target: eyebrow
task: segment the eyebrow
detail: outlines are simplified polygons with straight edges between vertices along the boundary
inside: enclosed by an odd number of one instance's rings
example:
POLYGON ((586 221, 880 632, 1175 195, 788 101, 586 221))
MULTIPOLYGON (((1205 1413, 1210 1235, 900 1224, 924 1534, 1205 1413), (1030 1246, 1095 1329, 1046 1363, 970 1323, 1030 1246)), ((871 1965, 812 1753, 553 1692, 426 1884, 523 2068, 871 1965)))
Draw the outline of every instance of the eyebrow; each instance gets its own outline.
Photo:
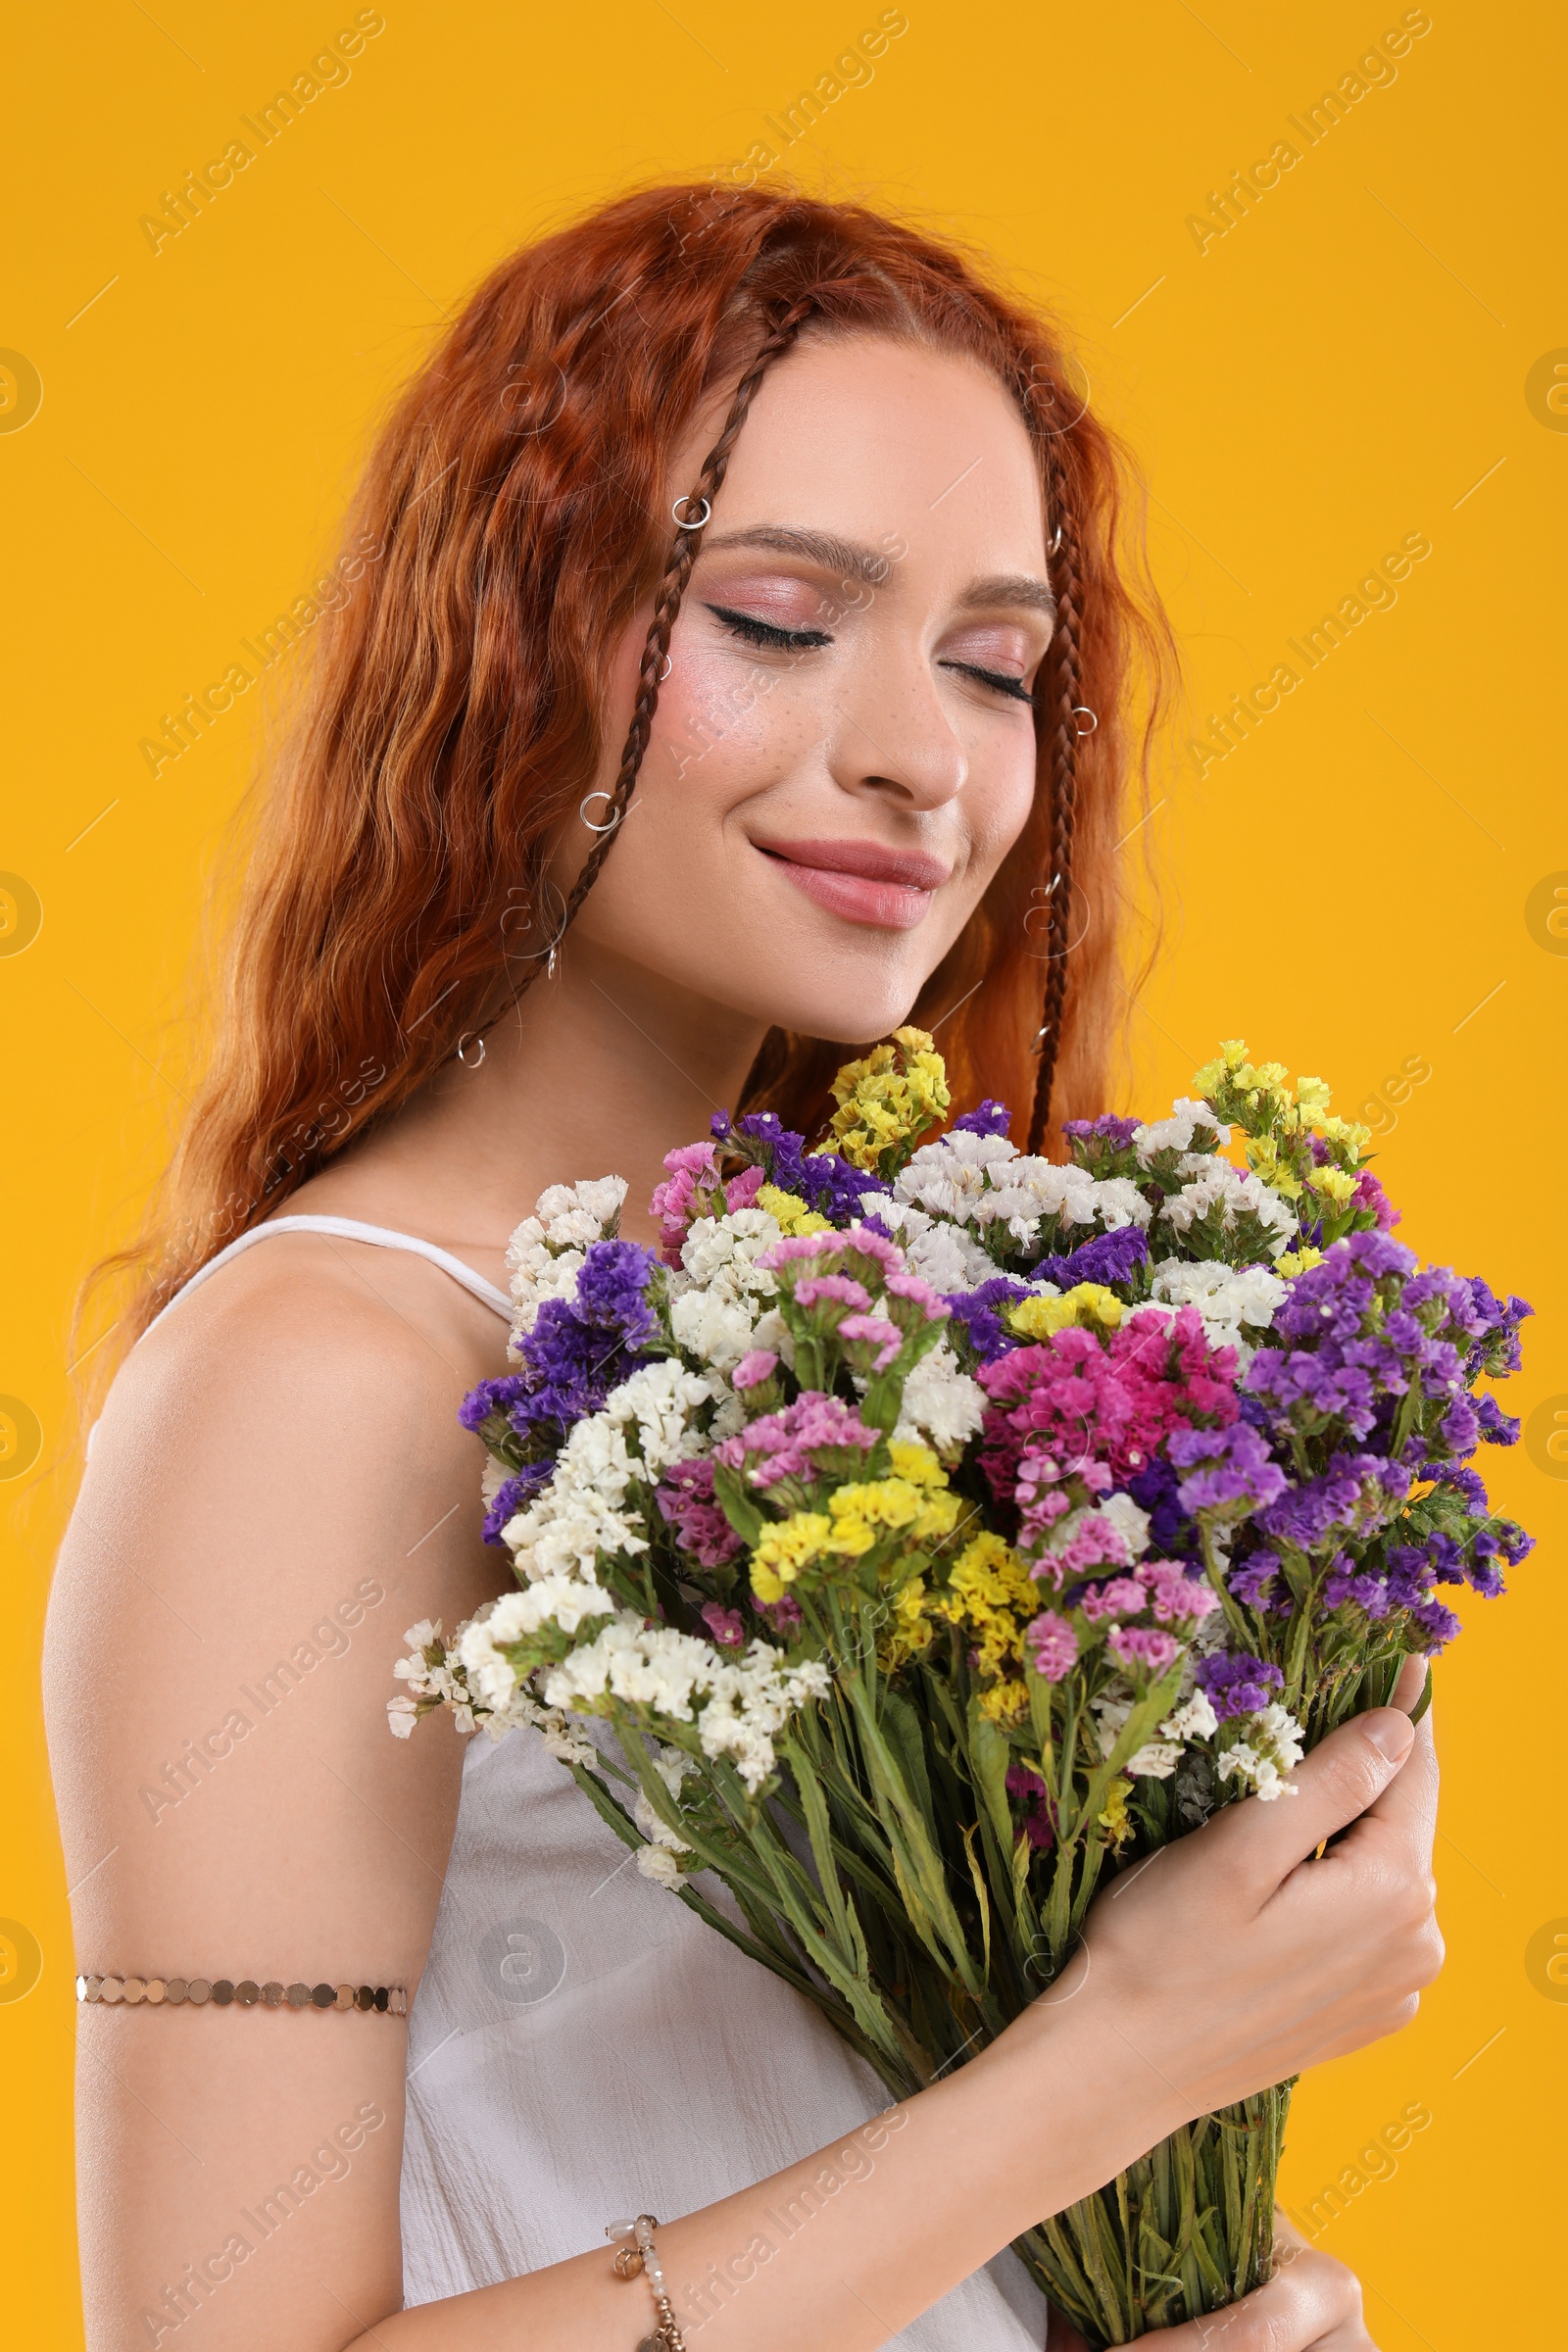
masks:
MULTIPOLYGON (((892 560, 880 551, 827 533, 802 527, 760 524, 704 539, 706 549, 751 548, 802 557, 847 582, 852 580, 874 587, 884 585, 893 569, 892 560)), ((1031 575, 1002 574, 974 581, 956 601, 963 611, 1004 605, 1038 612, 1054 623, 1057 603, 1049 582, 1031 575)))

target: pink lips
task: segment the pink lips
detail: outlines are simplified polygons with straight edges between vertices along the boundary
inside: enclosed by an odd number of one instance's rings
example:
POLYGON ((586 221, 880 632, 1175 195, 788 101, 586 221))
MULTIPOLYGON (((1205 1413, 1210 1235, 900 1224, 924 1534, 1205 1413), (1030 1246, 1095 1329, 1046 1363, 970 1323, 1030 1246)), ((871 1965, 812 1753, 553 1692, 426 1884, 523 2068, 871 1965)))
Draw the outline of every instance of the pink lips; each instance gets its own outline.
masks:
POLYGON ((952 867, 936 858, 911 851, 896 851, 874 841, 832 839, 755 842, 753 846, 779 865, 793 883, 827 911, 862 924, 887 929, 911 929, 924 918, 933 893, 949 879, 952 867))

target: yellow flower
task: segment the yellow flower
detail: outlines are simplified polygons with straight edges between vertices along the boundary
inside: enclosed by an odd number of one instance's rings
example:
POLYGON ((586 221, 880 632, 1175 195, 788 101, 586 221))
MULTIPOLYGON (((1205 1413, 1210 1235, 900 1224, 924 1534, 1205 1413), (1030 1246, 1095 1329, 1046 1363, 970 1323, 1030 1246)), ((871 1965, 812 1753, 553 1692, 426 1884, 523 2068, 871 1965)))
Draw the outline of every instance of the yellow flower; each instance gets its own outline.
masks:
POLYGON ((1303 1112, 1312 1113, 1326 1111, 1331 1098, 1330 1088, 1318 1077, 1302 1075, 1297 1081, 1297 1100, 1303 1112))
POLYGON ((764 1531, 754 1550, 751 1567, 752 1590, 759 1600, 771 1603, 783 1598, 785 1588, 796 1580, 803 1568, 826 1546, 834 1530, 828 1517, 819 1513, 800 1512, 764 1531))
POLYGON ((1113 1329, 1119 1324, 1126 1310, 1122 1301, 1105 1286, 1085 1282, 1056 1298, 1034 1296, 1017 1302, 1008 1309, 1006 1318, 1012 1330, 1029 1339, 1044 1339, 1074 1324, 1113 1329))
POLYGON ((1108 1791, 1105 1809, 1098 1816, 1099 1824, 1107 1831, 1112 1845, 1120 1845, 1131 1834, 1134 1826, 1128 1813, 1127 1801, 1130 1790, 1130 1782, 1119 1775, 1112 1783, 1108 1791))
POLYGON ((947 1474, 938 1456, 929 1448, 920 1445, 895 1439, 889 1442, 888 1451, 894 1475, 915 1486, 946 1487, 947 1474))
POLYGON ((1306 1271, 1323 1262, 1324 1253, 1319 1250, 1308 1245, 1302 1245, 1298 1250, 1286 1253, 1274 1260, 1274 1270, 1285 1278, 1306 1271))
POLYGON ((868 1056, 842 1065, 831 1088, 837 1108, 830 1128, 838 1151, 856 1166, 875 1172, 883 1153, 919 1136, 946 1113, 951 1102, 944 1061, 928 1033, 908 1025, 895 1032, 893 1040, 876 1046, 868 1056))
POLYGON ((978 1702, 981 1713, 1003 1728, 1012 1728, 1022 1721, 1028 1710, 1028 1688, 1022 1681, 1000 1681, 981 1693, 978 1702))
POLYGON ((967 1625, 978 1637, 979 1670, 988 1675, 999 1674, 1006 1663, 1022 1663, 1022 1627, 1039 1612, 1041 1594, 1021 1556, 999 1536, 989 1530, 971 1539, 954 1564, 946 1590, 931 1598, 931 1612, 956 1625, 967 1625))
POLYGON ((800 1197, 764 1182, 756 1196, 755 1204, 774 1216, 784 1235, 793 1236, 830 1230, 830 1221, 809 1208, 800 1197))
POLYGON ((1276 1139, 1272 1135, 1247 1140, 1246 1158, 1251 1171, 1285 1198, 1298 1199, 1302 1189, 1300 1181, 1280 1158, 1276 1139))
POLYGON ((857 1556, 871 1548, 883 1532, 902 1531, 917 1542, 950 1533, 956 1520, 960 1500, 945 1488, 921 1487, 895 1475, 884 1480, 854 1483, 839 1489, 828 1498, 833 1530, 825 1547, 832 1552, 857 1556))
POLYGON ((1358 1177, 1351 1172, 1332 1166, 1325 1166, 1315 1170, 1310 1180, 1312 1190, 1341 1207, 1352 1199, 1357 1189, 1358 1177))
POLYGON ((902 1588, 896 1597, 892 1630, 886 1646, 885 1663, 891 1670, 928 1648, 932 1638, 932 1628, 925 1612, 926 1589, 922 1579, 914 1578, 902 1588))
POLYGON ((1325 1115, 1316 1120, 1317 1129, 1329 1142, 1338 1142, 1358 1156, 1372 1140, 1372 1131, 1366 1126, 1332 1115, 1325 1115))

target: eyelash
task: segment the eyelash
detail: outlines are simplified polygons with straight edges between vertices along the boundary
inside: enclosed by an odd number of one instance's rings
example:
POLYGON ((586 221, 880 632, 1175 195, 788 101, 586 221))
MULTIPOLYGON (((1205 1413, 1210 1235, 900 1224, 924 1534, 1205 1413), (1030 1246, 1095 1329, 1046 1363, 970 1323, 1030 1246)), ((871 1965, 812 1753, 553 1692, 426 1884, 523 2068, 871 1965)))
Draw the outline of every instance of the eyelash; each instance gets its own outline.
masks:
MULTIPOLYGON (((708 608, 732 633, 760 648, 777 651, 802 651, 818 649, 834 642, 828 633, 817 630, 791 631, 731 609, 710 604, 708 608)), ((975 664, 948 662, 941 665, 970 677, 1012 700, 1032 705, 1034 691, 1020 680, 990 671, 975 664)))

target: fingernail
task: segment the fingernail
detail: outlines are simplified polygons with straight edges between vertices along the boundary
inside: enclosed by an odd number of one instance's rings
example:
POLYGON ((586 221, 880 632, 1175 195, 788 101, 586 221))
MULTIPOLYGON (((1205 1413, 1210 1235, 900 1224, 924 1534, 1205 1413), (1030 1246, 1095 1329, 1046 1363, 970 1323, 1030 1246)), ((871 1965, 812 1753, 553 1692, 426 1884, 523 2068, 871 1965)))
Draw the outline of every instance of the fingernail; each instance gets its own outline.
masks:
POLYGON ((1397 1709, 1386 1708, 1375 1711, 1366 1718, 1364 1727, 1367 1739, 1386 1757, 1392 1760, 1402 1760, 1414 1740, 1414 1728, 1407 1716, 1397 1709))

